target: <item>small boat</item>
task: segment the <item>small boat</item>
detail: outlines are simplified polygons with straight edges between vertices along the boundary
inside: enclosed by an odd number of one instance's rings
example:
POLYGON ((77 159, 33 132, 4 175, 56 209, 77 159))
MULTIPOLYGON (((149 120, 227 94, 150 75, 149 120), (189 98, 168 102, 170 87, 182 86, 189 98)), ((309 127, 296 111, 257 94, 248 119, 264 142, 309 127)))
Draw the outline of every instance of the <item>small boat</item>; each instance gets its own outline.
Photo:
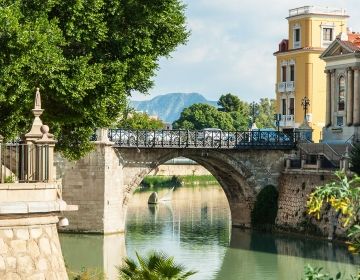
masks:
POLYGON ((150 196, 148 200, 148 204, 158 204, 158 196, 157 192, 153 192, 150 196))

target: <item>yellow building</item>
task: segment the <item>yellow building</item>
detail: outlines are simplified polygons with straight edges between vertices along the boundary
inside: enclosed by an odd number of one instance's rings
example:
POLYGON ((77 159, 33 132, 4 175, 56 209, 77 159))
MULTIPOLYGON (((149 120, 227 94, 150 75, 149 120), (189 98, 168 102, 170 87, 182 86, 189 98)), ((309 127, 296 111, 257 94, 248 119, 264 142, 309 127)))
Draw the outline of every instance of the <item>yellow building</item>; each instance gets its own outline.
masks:
POLYGON ((314 142, 318 142, 321 137, 321 131, 325 124, 326 100, 326 86, 325 63, 320 59, 320 55, 332 42, 339 33, 347 31, 347 16, 345 10, 341 9, 326 8, 311 6, 305 6, 295 9, 291 9, 287 18, 288 22, 288 38, 281 41, 278 51, 274 53, 277 59, 277 72, 276 89, 277 111, 281 115, 280 127, 284 132, 293 130, 301 125, 304 120, 304 111, 301 103, 303 98, 307 97, 310 102, 306 117, 313 130, 313 138, 314 142))

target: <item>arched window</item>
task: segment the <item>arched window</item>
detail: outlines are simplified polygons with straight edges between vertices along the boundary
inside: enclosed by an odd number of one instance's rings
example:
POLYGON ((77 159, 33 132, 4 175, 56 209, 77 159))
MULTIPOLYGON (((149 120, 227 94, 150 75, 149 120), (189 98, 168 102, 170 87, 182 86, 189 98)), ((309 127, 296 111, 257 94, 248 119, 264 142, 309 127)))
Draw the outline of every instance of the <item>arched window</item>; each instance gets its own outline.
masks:
POLYGON ((341 76, 339 80, 339 87, 338 104, 338 111, 343 111, 345 106, 345 80, 344 76, 341 76))

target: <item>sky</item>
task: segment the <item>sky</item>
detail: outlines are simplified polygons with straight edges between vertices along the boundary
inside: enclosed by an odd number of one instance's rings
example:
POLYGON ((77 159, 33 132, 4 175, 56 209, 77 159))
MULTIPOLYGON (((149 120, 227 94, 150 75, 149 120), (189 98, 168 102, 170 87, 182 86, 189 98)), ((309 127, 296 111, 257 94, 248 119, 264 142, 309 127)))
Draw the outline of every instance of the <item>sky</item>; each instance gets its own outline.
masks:
POLYGON ((273 54, 277 49, 280 41, 288 36, 288 26, 286 18, 290 9, 308 5, 330 7, 345 8, 349 16, 348 25, 355 31, 360 31, 360 0, 315 0, 308 2, 297 0, 254 0, 250 1, 238 0, 182 0, 186 5, 187 26, 192 32, 186 45, 179 46, 169 59, 160 59, 160 67, 154 80, 155 86, 149 91, 149 95, 133 94, 133 100, 143 100, 150 99, 158 95, 174 92, 196 92, 200 93, 210 100, 217 100, 224 93, 234 93, 241 99, 249 102, 256 101, 264 97, 275 98, 275 82, 276 60, 273 54))

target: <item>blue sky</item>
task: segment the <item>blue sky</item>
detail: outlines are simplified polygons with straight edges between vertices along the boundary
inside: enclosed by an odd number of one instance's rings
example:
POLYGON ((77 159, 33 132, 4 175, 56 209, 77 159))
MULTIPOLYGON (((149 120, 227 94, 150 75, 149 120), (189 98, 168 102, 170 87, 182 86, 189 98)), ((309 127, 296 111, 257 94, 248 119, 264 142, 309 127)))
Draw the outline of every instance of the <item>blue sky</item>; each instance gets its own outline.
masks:
POLYGON ((230 92, 235 94, 245 101, 255 101, 262 97, 274 98, 276 61, 273 54, 282 38, 287 38, 287 18, 289 9, 307 5, 324 6, 345 8, 350 16, 348 24, 355 31, 360 31, 360 0, 317 0, 309 2, 294 0, 289 1, 279 0, 254 0, 250 1, 238 0, 183 0, 187 6, 186 13, 188 26, 191 31, 191 35, 188 42, 185 46, 179 46, 170 59, 160 59, 160 68, 154 80, 156 85, 149 91, 150 95, 145 96, 137 94, 132 95, 134 100, 140 100, 149 99, 157 95, 173 92, 198 92, 204 95, 208 100, 217 100, 221 94, 230 92))

